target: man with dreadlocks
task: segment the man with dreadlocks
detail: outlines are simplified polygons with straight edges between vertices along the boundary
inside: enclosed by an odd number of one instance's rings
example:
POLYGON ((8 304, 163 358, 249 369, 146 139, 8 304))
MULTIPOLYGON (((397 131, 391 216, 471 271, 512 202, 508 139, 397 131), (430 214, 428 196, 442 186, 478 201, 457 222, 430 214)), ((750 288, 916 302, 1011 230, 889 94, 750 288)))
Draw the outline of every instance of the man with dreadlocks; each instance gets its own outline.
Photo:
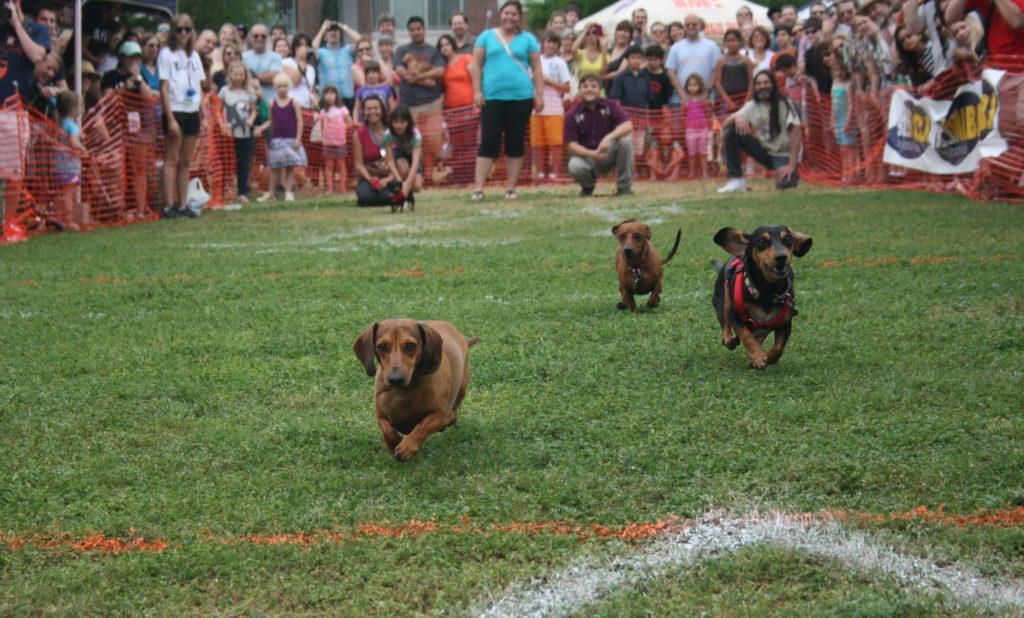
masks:
POLYGON ((718 193, 744 192, 748 190, 743 175, 741 151, 745 152, 766 168, 775 172, 776 186, 780 190, 796 187, 798 182, 797 168, 801 145, 801 124, 798 109, 789 98, 780 94, 774 75, 768 69, 755 74, 753 85, 754 97, 723 123, 723 136, 725 160, 729 179, 726 185, 718 189, 718 193))

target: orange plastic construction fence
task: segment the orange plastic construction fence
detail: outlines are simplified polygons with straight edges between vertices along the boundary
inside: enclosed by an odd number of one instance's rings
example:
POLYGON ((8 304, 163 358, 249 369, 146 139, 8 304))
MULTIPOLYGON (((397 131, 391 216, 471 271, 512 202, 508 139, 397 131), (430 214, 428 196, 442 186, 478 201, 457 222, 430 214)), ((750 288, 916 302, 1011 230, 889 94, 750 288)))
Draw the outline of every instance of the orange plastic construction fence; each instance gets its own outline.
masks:
MULTIPOLYGON (((20 241, 31 234, 60 230, 81 230, 155 219, 163 206, 162 173, 164 154, 161 108, 158 101, 115 90, 94 106, 84 118, 80 139, 84 149, 77 149, 61 126, 12 98, 0 108, 0 197, 3 201, 3 236, 0 242, 20 241)), ((856 96, 843 139, 836 139, 831 99, 812 86, 795 87, 786 93, 800 108, 804 126, 801 177, 820 184, 941 191, 956 190, 974 199, 1024 200, 1024 58, 1002 58, 979 65, 958 64, 935 79, 925 94, 935 99, 950 99, 959 86, 978 77, 983 68, 994 66, 1007 71, 998 86, 999 104, 998 127, 1009 147, 1001 156, 983 159, 976 172, 954 175, 938 175, 883 163, 891 89, 876 97, 856 96)), ((707 142, 688 136, 686 114, 682 109, 627 110, 634 124, 633 141, 637 179, 682 180, 723 174, 720 122, 743 101, 735 101, 729 108, 718 101, 704 120, 709 128, 707 142)), ((414 119, 423 134, 424 176, 426 186, 461 186, 473 183, 480 116, 475 108, 465 106, 414 119)), ((189 174, 201 180, 211 197, 208 208, 224 208, 238 199, 234 142, 218 98, 209 94, 204 100, 202 129, 189 174)), ((322 144, 318 138, 318 113, 307 109, 304 113, 303 141, 310 164, 296 175, 301 193, 322 194, 326 187, 322 144)), ((527 162, 523 167, 520 182, 566 182, 566 149, 534 148, 528 141, 527 162)), ((269 190, 265 139, 256 139, 250 183, 259 190, 269 190)), ((347 184, 334 192, 352 198, 355 176, 350 155, 345 161, 347 184)), ((503 181, 506 171, 503 156, 488 180, 503 181)))

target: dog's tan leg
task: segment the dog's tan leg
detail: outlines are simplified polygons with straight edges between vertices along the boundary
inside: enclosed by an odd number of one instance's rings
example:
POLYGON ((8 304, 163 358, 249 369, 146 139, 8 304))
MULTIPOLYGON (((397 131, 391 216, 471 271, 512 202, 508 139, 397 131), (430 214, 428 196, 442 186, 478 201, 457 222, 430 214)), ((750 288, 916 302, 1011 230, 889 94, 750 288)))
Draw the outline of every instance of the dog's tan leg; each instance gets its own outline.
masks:
POLYGON ((388 421, 381 417, 377 417, 376 420, 382 432, 384 441, 389 452, 394 454, 396 446, 401 442, 402 438, 388 421))
POLYGON ((449 423, 450 415, 444 411, 438 410, 426 415, 413 430, 403 438, 394 451, 394 456, 400 461, 406 461, 416 454, 425 440, 429 435, 445 428, 449 423))
POLYGON ((626 289, 620 286, 620 302, 617 306, 617 309, 628 309, 631 311, 636 311, 636 306, 633 294, 626 289))
POLYGON ((657 308, 660 304, 660 294, 662 290, 662 286, 659 280, 654 288, 651 293, 646 304, 650 308, 657 308))
POLYGON ((738 341, 734 334, 732 326, 729 317, 732 310, 731 295, 727 293, 724 296, 721 319, 722 329, 722 344, 731 350, 735 348, 738 343, 738 341))
POLYGON ((752 367, 756 369, 764 369, 767 362, 767 356, 757 339, 749 329, 744 328, 739 331, 739 337, 744 346, 752 367))
POLYGON ((466 383, 465 379, 462 385, 461 385, 452 409, 448 417, 448 426, 455 425, 457 421, 457 412, 460 405, 466 394, 466 383))
POLYGON ((767 355, 767 364, 770 365, 777 363, 782 356, 790 335, 792 324, 790 323, 784 327, 777 329, 774 333, 774 338, 773 345, 767 355))

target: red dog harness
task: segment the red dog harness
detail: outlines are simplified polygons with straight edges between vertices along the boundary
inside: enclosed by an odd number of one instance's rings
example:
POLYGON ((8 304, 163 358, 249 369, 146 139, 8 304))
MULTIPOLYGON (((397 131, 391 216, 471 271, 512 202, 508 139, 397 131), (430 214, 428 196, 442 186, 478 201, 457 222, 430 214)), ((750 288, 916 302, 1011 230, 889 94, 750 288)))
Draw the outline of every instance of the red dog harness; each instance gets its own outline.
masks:
POLYGON ((751 330, 772 330, 788 318, 793 308, 795 300, 795 295, 788 281, 786 291, 772 300, 776 304, 782 304, 781 308, 773 319, 763 322, 753 319, 746 310, 744 296, 744 288, 756 299, 760 297, 760 292, 752 284, 746 274, 744 261, 735 257, 728 263, 727 268, 730 273, 729 284, 732 290, 733 305, 738 314, 741 321, 751 330))

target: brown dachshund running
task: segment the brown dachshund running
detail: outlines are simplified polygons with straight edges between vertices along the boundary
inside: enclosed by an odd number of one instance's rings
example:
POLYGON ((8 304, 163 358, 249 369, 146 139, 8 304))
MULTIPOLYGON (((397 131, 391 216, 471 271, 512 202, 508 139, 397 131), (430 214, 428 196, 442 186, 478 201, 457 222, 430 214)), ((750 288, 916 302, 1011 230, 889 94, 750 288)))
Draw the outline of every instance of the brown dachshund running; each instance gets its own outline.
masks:
POLYGON ((734 256, 726 265, 713 260, 718 274, 712 301, 721 329, 722 343, 731 351, 742 341, 752 368, 761 369, 780 360, 792 329, 792 317, 797 314, 792 256, 801 257, 811 249, 812 238, 791 230, 784 225, 761 226, 751 234, 729 227, 718 230, 713 241, 734 256), (762 347, 768 333, 775 333, 772 348, 766 353, 762 347))
POLYGON ((419 322, 409 319, 395 319, 374 324, 354 341, 353 350, 364 366, 368 376, 375 376, 375 415, 388 450, 401 462, 416 454, 427 437, 456 423, 458 407, 465 395, 469 375, 468 348, 480 340, 476 337, 468 340, 451 325, 442 321, 419 322), (375 359, 380 363, 380 371, 375 365, 375 359))
POLYGON ((677 233, 673 247, 665 260, 660 259, 659 253, 651 243, 651 231, 649 226, 630 219, 619 223, 611 231, 620 241, 615 260, 621 300, 617 305, 617 309, 637 310, 634 295, 651 294, 646 305, 651 308, 659 306, 662 287, 663 266, 671 260, 677 251, 681 237, 681 228, 677 233))

